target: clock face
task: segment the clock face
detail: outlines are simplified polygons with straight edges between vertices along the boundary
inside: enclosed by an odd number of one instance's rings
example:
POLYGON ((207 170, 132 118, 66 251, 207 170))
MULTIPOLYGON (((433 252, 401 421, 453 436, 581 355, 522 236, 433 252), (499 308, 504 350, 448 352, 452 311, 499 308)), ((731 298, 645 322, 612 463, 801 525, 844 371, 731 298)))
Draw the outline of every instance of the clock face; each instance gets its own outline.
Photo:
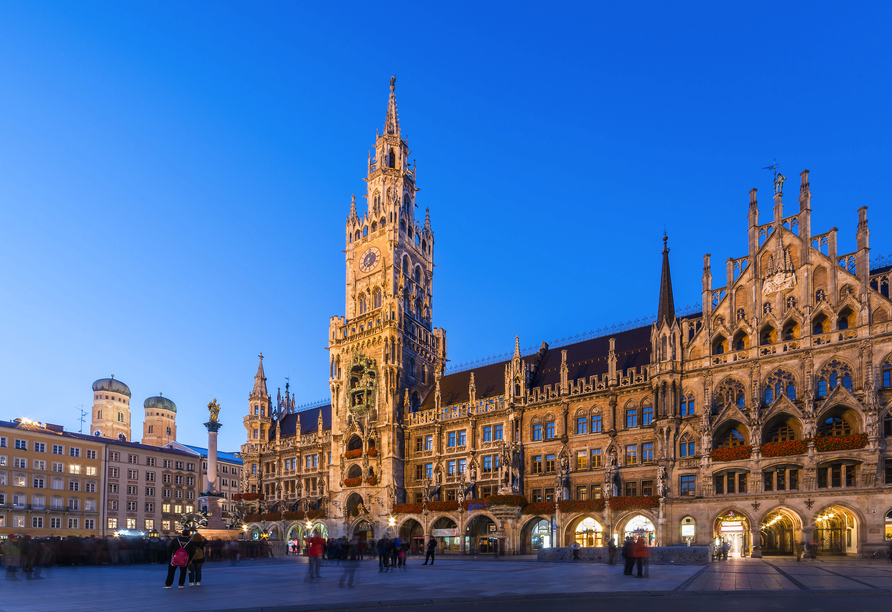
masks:
POLYGON ((360 261, 360 270, 363 272, 367 272, 375 268, 380 259, 380 253, 379 248, 371 247, 362 254, 360 261))

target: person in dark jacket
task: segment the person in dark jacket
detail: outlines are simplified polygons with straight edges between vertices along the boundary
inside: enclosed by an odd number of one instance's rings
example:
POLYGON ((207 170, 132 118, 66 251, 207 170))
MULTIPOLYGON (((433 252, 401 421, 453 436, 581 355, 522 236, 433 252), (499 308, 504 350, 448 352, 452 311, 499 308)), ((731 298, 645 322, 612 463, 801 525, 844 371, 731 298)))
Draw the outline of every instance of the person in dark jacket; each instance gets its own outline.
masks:
POLYGON ((168 589, 171 588, 177 567, 179 567, 179 577, 178 588, 184 588, 187 572, 187 567, 192 563, 195 552, 195 545, 190 538, 190 530, 187 529, 182 531, 182 536, 172 539, 169 545, 168 549, 170 560, 167 576, 164 588, 168 589), (176 554, 181 548, 185 549, 187 557, 186 562, 183 566, 176 566, 172 564, 175 560, 176 554))
POLYGON ((624 575, 632 576, 633 569, 635 561, 634 552, 634 541, 629 537, 627 537, 622 548, 622 553, 624 560, 624 575))
POLYGON ((434 564, 435 555, 437 546, 437 542, 435 538, 431 537, 427 545, 427 550, 424 565, 428 565, 428 559, 430 559, 430 565, 434 564))

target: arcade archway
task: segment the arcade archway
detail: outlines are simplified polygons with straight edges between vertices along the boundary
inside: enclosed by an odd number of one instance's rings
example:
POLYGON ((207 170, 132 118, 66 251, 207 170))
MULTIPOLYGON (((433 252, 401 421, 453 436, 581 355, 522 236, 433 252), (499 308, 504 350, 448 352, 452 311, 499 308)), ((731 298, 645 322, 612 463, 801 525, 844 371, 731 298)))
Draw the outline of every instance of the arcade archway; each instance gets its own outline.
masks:
POLYGON ((592 517, 586 517, 576 525, 574 533, 574 541, 582 547, 599 547, 604 545, 604 534, 602 525, 592 517))
POLYGON ((628 538, 635 540, 644 537, 648 546, 655 546, 656 529, 652 520, 646 516, 639 514, 631 517, 624 525, 620 531, 623 535, 623 539, 628 538))
POLYGON ((497 525, 489 516, 483 515, 479 515, 470 520, 466 528, 465 541, 467 554, 490 554, 494 553, 497 545, 496 539, 497 525))
POLYGON ((437 540, 439 553, 451 553, 456 554, 460 552, 460 535, 457 524, 451 518, 445 517, 441 517, 434 522, 431 528, 431 535, 437 540))
POLYGON ((837 555, 856 554, 858 546, 858 521, 856 515, 850 510, 842 506, 834 505, 823 510, 816 515, 813 542, 816 554, 837 555))
POLYGON ((729 510, 716 518, 714 525, 714 542, 716 554, 722 554, 722 548, 726 543, 729 547, 728 552, 728 558, 738 558, 747 556, 751 542, 750 524, 745 515, 733 510, 729 510))
POLYGON ((374 543, 375 539, 374 530, 369 521, 365 520, 360 520, 353 528, 353 535, 359 540, 374 543))
POLYGON ((420 554, 425 551, 424 530, 421 524, 417 521, 413 519, 408 519, 400 525, 399 534, 404 543, 409 543, 411 548, 411 553, 420 554))
POLYGON ((783 509, 779 509, 770 513, 763 518, 760 531, 760 547, 763 555, 793 555, 796 550, 796 542, 801 541, 800 523, 795 514, 783 509))
POLYGON ((554 546, 551 520, 538 516, 529 520, 523 527, 522 532, 520 546, 520 554, 535 554, 538 549, 543 548, 549 548, 554 546))

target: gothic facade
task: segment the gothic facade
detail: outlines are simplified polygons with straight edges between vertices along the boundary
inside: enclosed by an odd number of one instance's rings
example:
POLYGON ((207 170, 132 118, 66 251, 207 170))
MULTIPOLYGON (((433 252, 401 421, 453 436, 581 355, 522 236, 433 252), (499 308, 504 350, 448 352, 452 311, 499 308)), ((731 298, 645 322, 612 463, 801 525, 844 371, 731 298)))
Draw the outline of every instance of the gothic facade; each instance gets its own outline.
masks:
POLYGON ((760 225, 756 189, 750 192, 747 254, 727 260, 724 287, 714 287, 710 255, 704 261, 701 311, 676 314, 665 237, 656 322, 556 348, 543 343, 537 351, 521 351, 518 338, 509 360, 446 374, 446 332, 432 326, 434 237, 429 213, 421 223, 415 218, 416 173, 399 126, 393 80, 384 128, 368 158, 368 204, 362 216, 352 201, 345 228, 346 314, 329 322, 331 404, 297 412, 288 391, 274 403, 268 392, 261 358, 245 421, 243 491, 254 507, 249 530, 279 538, 301 538, 309 528, 330 534, 375 537, 395 531, 415 546, 433 535, 446 552, 531 552, 540 546, 597 546, 628 533, 647 533, 655 544, 706 543, 722 537, 739 555, 785 554, 806 541, 819 553, 866 555, 892 535, 892 460, 887 468, 887 437, 892 436, 892 328, 888 281, 890 266, 871 266, 866 207, 859 208, 855 252, 837 254, 837 231, 812 233, 808 171, 802 172, 797 212, 784 216, 783 175, 776 175, 772 220, 760 225))

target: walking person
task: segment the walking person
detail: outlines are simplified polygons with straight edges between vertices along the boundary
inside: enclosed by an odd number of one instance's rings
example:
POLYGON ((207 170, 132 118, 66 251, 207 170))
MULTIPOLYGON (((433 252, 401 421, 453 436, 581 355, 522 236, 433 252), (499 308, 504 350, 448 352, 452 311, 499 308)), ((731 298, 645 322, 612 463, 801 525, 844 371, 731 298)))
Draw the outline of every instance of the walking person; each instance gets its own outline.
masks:
POLYGON ((611 537, 608 544, 608 565, 616 565, 616 557, 618 548, 617 547, 613 537, 611 537))
POLYGON ((345 544, 344 551, 343 572, 339 582, 339 588, 344 588, 346 583, 346 588, 354 588, 355 573, 359 563, 359 543, 355 535, 346 546, 345 544))
POLYGON ((576 541, 575 540, 571 546, 572 554, 572 560, 576 561, 580 560, 579 554, 580 546, 578 542, 576 541))
POLYGON ((391 559, 391 566, 395 569, 402 566, 402 557, 400 556, 402 545, 402 540, 398 535, 393 541, 393 547, 391 559))
POLYGON ((192 535, 191 540, 195 547, 195 551, 192 562, 189 566, 189 580, 190 586, 201 586, 202 568, 205 560, 204 547, 207 540, 197 532, 192 535))
POLYGON ((307 581, 313 582, 321 579, 320 567, 322 557, 325 551, 325 541, 317 531, 310 539, 309 544, 308 557, 309 565, 307 581))
POLYGON ((376 551, 378 555, 379 563, 379 573, 383 573, 386 566, 385 551, 385 542, 386 538, 383 537, 377 541, 376 546, 376 551))
POLYGON ((634 577, 641 578, 645 577, 645 568, 647 571, 647 575, 649 575, 649 559, 650 552, 646 543, 645 536, 640 536, 635 543, 633 549, 634 560, 637 566, 637 575, 634 577))
POLYGON ((195 546, 190 537, 190 530, 187 529, 182 531, 182 535, 171 540, 168 549, 170 556, 170 562, 164 588, 169 589, 172 587, 173 581, 177 568, 179 568, 179 577, 178 588, 184 588, 187 570, 195 551, 195 546))
POLYGON ((634 547, 634 543, 630 537, 627 537, 622 548, 622 554, 624 561, 624 569, 623 574, 631 577, 635 559, 633 555, 634 547))
POLYGON ((437 546, 437 542, 435 538, 431 537, 427 545, 427 550, 424 565, 428 565, 428 559, 430 559, 430 565, 434 565, 435 554, 437 546))

